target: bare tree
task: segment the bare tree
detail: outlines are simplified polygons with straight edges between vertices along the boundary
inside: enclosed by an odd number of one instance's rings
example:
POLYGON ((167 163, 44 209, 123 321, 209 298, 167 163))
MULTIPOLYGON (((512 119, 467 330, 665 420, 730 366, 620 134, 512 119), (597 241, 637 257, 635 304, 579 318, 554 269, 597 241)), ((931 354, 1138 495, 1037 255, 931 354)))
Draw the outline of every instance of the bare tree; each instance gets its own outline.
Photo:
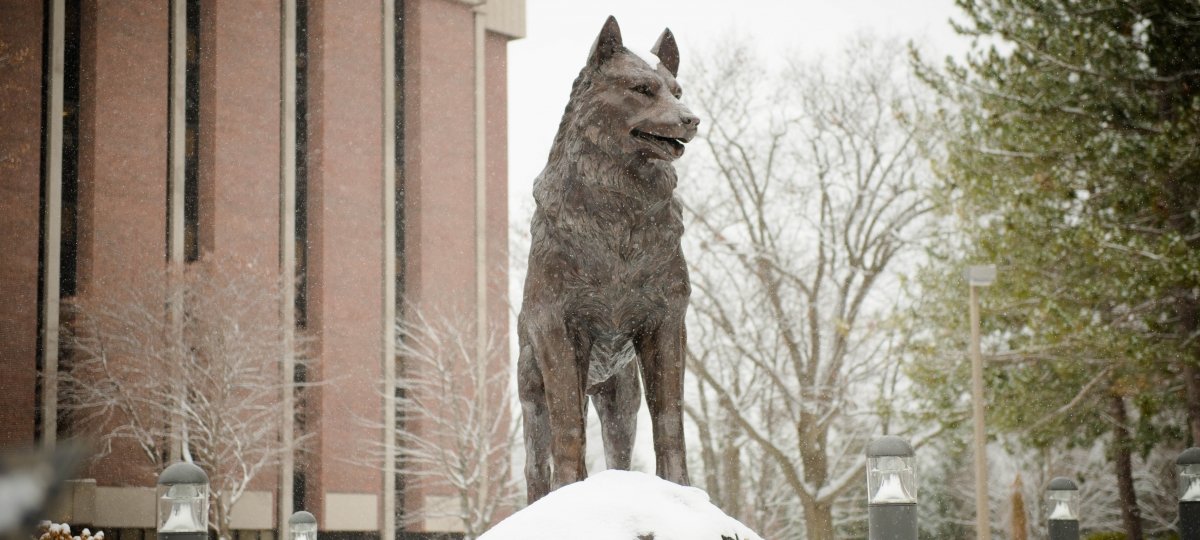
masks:
POLYGON ((252 268, 205 263, 190 266, 183 275, 173 279, 164 271, 134 275, 123 285, 79 298, 71 307, 71 322, 63 337, 70 359, 62 380, 61 400, 74 425, 92 428, 105 456, 116 441, 131 441, 143 454, 142 468, 154 473, 165 467, 173 447, 207 471, 211 481, 213 524, 222 539, 231 538, 230 511, 259 475, 277 465, 284 454, 297 450, 307 439, 298 436, 292 446, 284 446, 280 436, 284 412, 278 408, 283 391, 299 391, 291 376, 282 372, 282 357, 290 351, 301 363, 304 357, 280 324, 280 282, 276 277, 252 268), (176 316, 170 306, 180 306, 176 316))
POLYGON ((446 502, 438 505, 427 496, 421 511, 406 516, 410 521, 447 520, 459 526, 467 539, 476 538, 518 506, 524 491, 515 475, 511 458, 517 448, 517 419, 512 408, 513 396, 505 337, 497 326, 488 330, 485 350, 476 351, 475 321, 472 317, 431 314, 409 304, 403 321, 398 325, 397 355, 402 367, 397 384, 397 471, 421 485, 424 491, 446 502))
POLYGON ((692 146, 685 184, 693 290, 688 352, 694 390, 689 414, 701 434, 706 487, 722 501, 747 500, 746 491, 773 490, 780 484, 803 513, 778 531, 814 540, 834 538, 835 503, 863 482, 865 442, 872 436, 897 430, 890 414, 890 398, 899 380, 899 350, 905 339, 893 320, 900 294, 900 254, 910 253, 930 205, 917 189, 929 173, 921 151, 921 130, 909 121, 921 103, 903 75, 898 45, 861 39, 830 63, 796 61, 775 72, 761 67, 744 44, 725 44, 703 63, 688 86, 707 128, 692 146), (752 487, 743 471, 752 461, 734 458, 744 447, 771 463, 772 473, 752 487))
MULTIPOLYGON (((1064 451, 1059 459, 1064 467, 1079 472, 1067 475, 1080 479, 1080 527, 1086 531, 1120 531, 1125 527, 1118 479, 1112 465, 1113 456, 1102 440, 1090 447, 1064 451)), ((1174 461, 1181 448, 1165 445, 1143 453, 1137 452, 1132 455, 1132 474, 1139 512, 1145 532, 1150 537, 1168 534, 1177 526, 1178 496, 1174 461)))

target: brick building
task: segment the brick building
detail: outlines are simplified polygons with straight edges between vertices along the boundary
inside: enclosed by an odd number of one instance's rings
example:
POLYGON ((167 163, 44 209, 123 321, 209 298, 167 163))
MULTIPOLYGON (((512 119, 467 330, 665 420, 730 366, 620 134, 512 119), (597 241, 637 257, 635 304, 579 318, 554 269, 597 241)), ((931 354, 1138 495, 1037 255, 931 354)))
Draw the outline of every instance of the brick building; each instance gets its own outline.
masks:
MULTIPOLYGON (((389 378, 395 368, 393 319, 398 306, 410 301, 474 313, 478 322, 507 320, 506 46, 524 33, 524 0, 0 0, 0 343, 0 449, 53 444, 70 430, 58 424, 55 372, 64 357, 58 339, 62 302, 74 297, 105 294, 106 285, 128 278, 130 268, 184 266, 208 258, 256 260, 298 277, 293 309, 281 315, 315 338, 314 363, 330 382, 320 388, 308 411, 317 432, 304 477, 288 461, 246 496, 235 510, 234 529, 268 538, 295 506, 314 510, 323 534, 366 538, 399 536, 395 515, 430 502, 387 471, 351 463, 347 441, 384 440, 391 434, 345 418, 349 413, 388 425, 382 400, 364 399, 362 389, 389 378)), ((120 450, 73 485, 72 521, 105 529, 110 539, 137 538, 154 527, 152 479, 122 473, 120 450)), ((438 530, 427 522, 414 530, 438 530)))

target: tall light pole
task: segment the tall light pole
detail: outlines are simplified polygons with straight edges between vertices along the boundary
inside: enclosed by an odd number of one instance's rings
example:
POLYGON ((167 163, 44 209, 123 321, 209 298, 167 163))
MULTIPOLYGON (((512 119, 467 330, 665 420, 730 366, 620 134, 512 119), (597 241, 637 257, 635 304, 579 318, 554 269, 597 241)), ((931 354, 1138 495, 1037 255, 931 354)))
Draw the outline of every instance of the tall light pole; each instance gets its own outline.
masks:
POLYGON ((974 452, 976 503, 976 524, 978 540, 990 540, 990 523, 987 481, 986 438, 984 416, 983 372, 980 345, 980 321, 977 288, 991 285, 996 277, 996 267, 992 265, 969 266, 966 273, 970 295, 970 308, 971 340, 970 348, 972 365, 972 390, 974 437, 974 452))

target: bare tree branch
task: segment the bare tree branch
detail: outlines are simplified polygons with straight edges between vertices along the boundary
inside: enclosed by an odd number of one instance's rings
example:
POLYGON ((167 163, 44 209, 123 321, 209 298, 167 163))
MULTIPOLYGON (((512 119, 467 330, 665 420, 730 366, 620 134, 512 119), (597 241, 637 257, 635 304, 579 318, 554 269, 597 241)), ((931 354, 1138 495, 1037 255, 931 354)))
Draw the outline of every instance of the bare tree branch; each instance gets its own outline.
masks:
MULTIPOLYGON (((489 327, 484 351, 476 351, 475 317, 462 314, 431 312, 409 303, 397 323, 396 446, 396 469, 428 494, 416 511, 406 512, 404 526, 437 520, 461 531, 468 540, 477 537, 519 506, 524 490, 513 470, 512 456, 517 453, 519 432, 508 365, 507 342, 500 326, 489 327)), ((374 466, 382 466, 382 447, 368 445, 365 461, 374 466)))
POLYGON ((305 339, 288 340, 279 315, 281 281, 252 267, 204 263, 191 266, 182 278, 172 280, 163 272, 151 271, 129 279, 125 285, 82 296, 70 305, 63 334, 69 361, 62 377, 61 404, 75 425, 90 429, 106 455, 118 439, 132 441, 142 450, 144 469, 156 472, 166 465, 171 446, 187 448, 197 464, 209 473, 214 501, 212 522, 222 538, 230 538, 230 511, 256 478, 279 463, 283 455, 300 450, 310 436, 301 434, 290 447, 281 443, 282 414, 277 403, 284 391, 301 392, 291 375, 281 373, 282 357, 290 353, 303 365, 305 339), (172 304, 180 306, 183 318, 176 326, 169 315, 172 304), (173 422, 183 423, 173 430, 173 422))
MULTIPOLYGON (((807 514, 791 525, 805 528, 809 539, 824 540, 833 536, 833 506, 855 485, 865 466, 864 444, 885 425, 873 408, 886 380, 901 376, 893 366, 897 327, 883 322, 894 316, 897 291, 882 288, 895 281, 894 258, 907 253, 929 207, 916 188, 929 174, 917 143, 925 134, 900 119, 911 116, 922 103, 899 80, 895 53, 877 43, 861 41, 837 61, 836 70, 818 63, 795 62, 780 73, 765 75, 743 48, 726 46, 697 70, 698 104, 709 128, 702 133, 701 155, 692 155, 687 170, 698 187, 684 203, 694 240, 690 259, 694 284, 688 360, 690 371, 700 379, 688 415, 708 441, 743 436, 775 473, 762 490, 786 495, 807 514)), ((708 482, 721 482, 731 464, 720 462, 711 441, 704 449, 708 482)), ((727 500, 751 486, 719 485, 717 491, 727 500)))

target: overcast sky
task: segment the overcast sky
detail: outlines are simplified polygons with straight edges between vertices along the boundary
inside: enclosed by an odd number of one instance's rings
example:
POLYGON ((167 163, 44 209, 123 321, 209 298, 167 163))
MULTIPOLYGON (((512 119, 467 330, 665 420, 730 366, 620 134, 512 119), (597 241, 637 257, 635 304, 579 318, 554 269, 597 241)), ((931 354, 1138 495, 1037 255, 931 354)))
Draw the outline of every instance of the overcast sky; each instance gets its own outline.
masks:
MULTIPOLYGON (((867 32, 905 42, 914 39, 928 56, 960 55, 966 48, 966 41, 954 34, 947 20, 960 15, 950 0, 527 0, 527 37, 509 44, 509 216, 516 228, 527 228, 532 205, 532 182, 544 166, 573 81, 584 64, 591 45, 608 14, 614 15, 620 25, 625 46, 645 57, 664 27, 669 27, 677 39, 681 53, 680 77, 685 80, 694 52, 728 34, 749 37, 768 66, 788 55, 833 55, 856 33, 867 32)), ((639 412, 634 468, 652 473, 654 459, 645 406, 639 412)), ((602 449, 594 424, 589 428, 588 463, 602 464, 602 449)), ((510 292, 514 312, 519 309, 524 274, 513 269, 510 292)), ((515 352, 516 335, 509 336, 515 352)), ((515 332, 515 317, 509 323, 515 332)))
POLYGON ((529 219, 520 209, 531 208, 532 182, 543 167, 572 83, 582 66, 594 39, 608 14, 615 15, 621 28, 625 46, 645 56, 664 27, 671 28, 681 49, 681 78, 685 78, 693 52, 703 48, 707 42, 730 33, 751 38, 766 61, 792 54, 832 54, 857 32, 866 31, 903 41, 916 40, 931 52, 956 54, 966 47, 963 39, 954 34, 947 21, 960 15, 950 0, 527 0, 527 37, 509 44, 509 176, 511 217, 517 222, 529 219))

